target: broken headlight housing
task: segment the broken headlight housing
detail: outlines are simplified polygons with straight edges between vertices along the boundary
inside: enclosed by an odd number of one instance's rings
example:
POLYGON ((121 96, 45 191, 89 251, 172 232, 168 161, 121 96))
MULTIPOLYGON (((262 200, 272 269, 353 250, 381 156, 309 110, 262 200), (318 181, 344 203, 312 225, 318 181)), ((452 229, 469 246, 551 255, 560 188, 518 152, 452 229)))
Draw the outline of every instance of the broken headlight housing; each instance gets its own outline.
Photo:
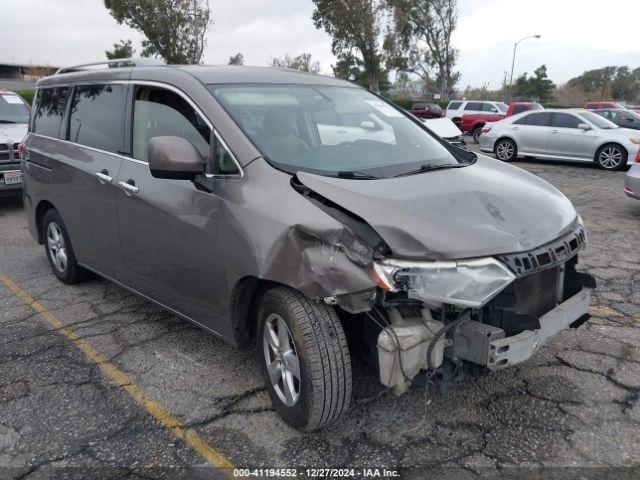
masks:
POLYGON ((490 257, 477 259, 454 261, 438 261, 430 262, 395 260, 391 259, 374 264, 373 275, 378 284, 390 291, 406 291, 409 297, 427 301, 433 301, 456 305, 463 307, 479 308, 486 303, 516 279, 516 275, 504 264, 496 259, 490 257))

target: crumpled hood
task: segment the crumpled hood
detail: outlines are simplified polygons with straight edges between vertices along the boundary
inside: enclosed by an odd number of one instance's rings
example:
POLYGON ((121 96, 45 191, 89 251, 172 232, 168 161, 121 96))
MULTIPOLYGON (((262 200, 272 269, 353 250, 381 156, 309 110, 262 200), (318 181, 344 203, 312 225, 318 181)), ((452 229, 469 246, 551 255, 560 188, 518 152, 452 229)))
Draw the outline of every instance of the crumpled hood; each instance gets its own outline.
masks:
POLYGON ((467 167, 442 170, 392 179, 370 180, 357 180, 333 178, 298 172, 297 176, 304 185, 367 221, 388 244, 395 258, 424 259, 448 259, 477 257, 526 251, 549 242, 572 230, 577 223, 577 214, 570 201, 560 192, 542 179, 519 168, 480 155, 475 164, 467 167))
POLYGON ((8 140, 12 140, 12 143, 20 143, 23 139, 27 133, 27 124, 0 124, 0 143, 7 143, 8 140))

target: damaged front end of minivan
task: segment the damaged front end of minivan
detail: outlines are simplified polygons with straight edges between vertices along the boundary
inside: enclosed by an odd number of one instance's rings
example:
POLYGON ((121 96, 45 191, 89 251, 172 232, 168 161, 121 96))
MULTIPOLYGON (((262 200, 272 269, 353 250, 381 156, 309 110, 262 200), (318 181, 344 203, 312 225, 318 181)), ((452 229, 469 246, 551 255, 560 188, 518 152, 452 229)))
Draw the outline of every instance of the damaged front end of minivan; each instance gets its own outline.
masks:
MULTIPOLYGON (((326 247, 319 234, 315 248, 334 248, 350 265, 367 274, 376 286, 362 290, 346 292, 336 275, 330 280, 338 293, 321 297, 324 302, 336 306, 348 315, 363 319, 362 328, 374 331, 374 335, 358 332, 359 341, 369 343, 367 348, 377 360, 381 383, 397 394, 405 392, 419 372, 489 372, 515 365, 532 357, 543 344, 563 330, 572 327, 577 328, 589 319, 588 310, 591 292, 595 285, 593 277, 577 270, 578 255, 587 245, 586 231, 579 217, 554 240, 531 249, 509 254, 497 254, 461 259, 420 260, 395 258, 393 250, 367 221, 316 192, 294 176, 291 187, 343 225, 346 230, 326 247)), ((317 263, 313 269, 326 279, 343 268, 331 259, 325 267, 317 263)))

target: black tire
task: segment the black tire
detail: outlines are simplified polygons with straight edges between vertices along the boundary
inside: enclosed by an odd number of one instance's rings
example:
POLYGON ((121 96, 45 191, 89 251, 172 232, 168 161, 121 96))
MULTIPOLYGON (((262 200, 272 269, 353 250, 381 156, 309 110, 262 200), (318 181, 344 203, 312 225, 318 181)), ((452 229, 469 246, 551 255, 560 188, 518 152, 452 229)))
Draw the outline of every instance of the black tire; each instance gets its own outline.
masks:
MULTIPOLYGON (((258 315, 258 353, 267 389, 276 410, 286 423, 301 431, 309 431, 323 427, 332 423, 348 410, 351 397, 352 379, 350 357, 346 338, 341 324, 334 309, 327 305, 313 301, 299 292, 287 287, 276 287, 265 294, 261 303, 258 315), (297 400, 290 406, 292 396, 284 399, 280 398, 286 389, 285 382, 285 373, 280 373, 281 377, 275 384, 271 381, 267 361, 272 366, 279 361, 274 357, 274 350, 265 337, 265 330, 273 333, 272 326, 281 319, 286 323, 289 335, 288 339, 293 341, 293 351, 299 362, 299 372, 297 400)), ((288 367, 282 367, 281 372, 286 372, 288 367)), ((280 341, 280 329, 276 335, 280 341)), ((286 365, 283 360, 279 365, 286 365)))
POLYGON ((494 153, 498 159, 502 161, 509 162, 516 160, 518 155, 517 146, 513 140, 506 138, 500 138, 495 144, 494 149, 494 153))
POLYGON ((80 282, 87 279, 90 275, 87 270, 78 265, 68 233, 61 217, 56 209, 50 209, 45 213, 42 223, 42 230, 45 248, 50 266, 53 272, 59 280, 66 284, 72 284, 80 282), (63 248, 65 252, 66 260, 63 265, 60 260, 61 257, 56 253, 56 244, 53 233, 57 231, 61 238, 57 241, 57 253, 63 248))
POLYGON ((474 129, 472 133, 472 135, 473 139, 476 144, 479 144, 479 138, 482 132, 482 127, 477 127, 479 128, 474 129))
POLYGON ((595 156, 594 160, 601 169, 613 171, 622 169, 626 166, 628 157, 628 152, 623 146, 613 143, 606 144, 599 148, 595 156))

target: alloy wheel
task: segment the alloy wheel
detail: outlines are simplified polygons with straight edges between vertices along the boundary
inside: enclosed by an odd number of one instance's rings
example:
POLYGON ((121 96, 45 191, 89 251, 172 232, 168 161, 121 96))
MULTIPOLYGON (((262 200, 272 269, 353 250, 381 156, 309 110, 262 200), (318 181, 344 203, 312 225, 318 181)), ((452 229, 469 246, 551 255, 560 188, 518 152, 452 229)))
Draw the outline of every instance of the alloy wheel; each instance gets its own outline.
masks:
POLYGON ((285 321, 280 315, 273 313, 267 317, 263 331, 263 348, 267 370, 272 386, 281 401, 288 407, 295 405, 299 398, 301 385, 300 363, 290 331, 285 321))
POLYGON ((498 144, 496 148, 496 153, 497 157, 501 160, 510 160, 514 153, 514 147, 512 143, 508 141, 503 141, 498 144))
POLYGON ((54 222, 48 224, 47 233, 47 243, 52 261, 56 268, 59 272, 63 272, 67 269, 68 258, 66 244, 60 226, 54 222))
POLYGON ((623 154, 618 147, 612 146, 603 149, 599 154, 598 161, 602 167, 608 169, 612 170, 618 168, 621 163, 623 158, 623 154))

